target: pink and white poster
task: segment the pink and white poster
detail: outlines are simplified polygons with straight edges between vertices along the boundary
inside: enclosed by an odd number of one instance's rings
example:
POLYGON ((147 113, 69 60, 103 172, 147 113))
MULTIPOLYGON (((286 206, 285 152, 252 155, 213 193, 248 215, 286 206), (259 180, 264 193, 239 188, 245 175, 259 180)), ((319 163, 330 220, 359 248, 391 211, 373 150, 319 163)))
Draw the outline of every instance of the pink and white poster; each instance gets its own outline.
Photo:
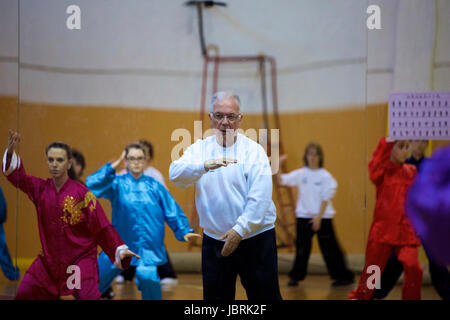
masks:
POLYGON ((408 93, 391 93, 389 96, 389 136, 394 139, 399 140, 411 139, 414 140, 450 140, 450 92, 412 92, 408 93))

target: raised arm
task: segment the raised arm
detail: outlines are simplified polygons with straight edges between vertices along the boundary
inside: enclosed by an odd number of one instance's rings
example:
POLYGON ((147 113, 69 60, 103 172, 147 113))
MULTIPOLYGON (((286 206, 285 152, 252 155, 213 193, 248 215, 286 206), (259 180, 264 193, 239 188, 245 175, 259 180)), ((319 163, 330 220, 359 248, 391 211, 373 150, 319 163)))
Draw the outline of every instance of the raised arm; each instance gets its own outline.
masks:
MULTIPOLYGON (((298 187, 300 186, 300 182, 302 178, 302 173, 301 169, 297 169, 287 173, 281 173, 279 169, 277 173, 276 174, 276 178, 278 183, 283 186, 298 187)), ((279 160, 280 166, 284 163, 287 158, 287 154, 285 154, 280 156, 279 160)))
POLYGON ((28 195, 28 196, 33 202, 37 199, 40 185, 45 180, 26 174, 21 158, 16 154, 15 150, 21 138, 19 133, 9 130, 8 147, 3 156, 2 171, 8 180, 17 188, 18 188, 28 195))
POLYGON ((125 152, 123 152, 119 159, 111 163, 106 164, 97 171, 87 177, 86 181, 86 185, 92 192, 97 197, 101 198, 105 198, 111 201, 113 197, 113 183, 116 177, 116 170, 125 157, 125 152))
POLYGON ((301 177, 300 169, 296 169, 298 170, 295 170, 285 174, 279 174, 278 179, 280 185, 289 186, 298 186, 300 182, 301 177))
POLYGON ((385 137, 382 137, 379 141, 378 145, 376 149, 373 154, 372 159, 369 163, 369 176, 372 182, 376 185, 382 184, 383 180, 385 171, 388 166, 390 162, 390 157, 394 143, 392 142, 387 142, 385 137))

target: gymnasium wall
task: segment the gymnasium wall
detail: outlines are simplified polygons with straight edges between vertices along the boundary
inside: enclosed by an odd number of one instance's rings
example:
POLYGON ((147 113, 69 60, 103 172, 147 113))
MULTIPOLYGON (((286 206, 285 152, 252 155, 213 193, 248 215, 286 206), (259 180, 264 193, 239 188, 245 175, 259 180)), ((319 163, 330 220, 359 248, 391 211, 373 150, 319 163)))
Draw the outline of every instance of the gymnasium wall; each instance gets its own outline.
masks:
MULTIPOLYGON (((62 108, 54 105, 21 104, 18 114, 15 99, 2 97, 1 102, 1 118, 6 119, 9 124, 19 123, 22 139, 19 151, 28 173, 38 176, 48 176, 44 152, 45 146, 51 141, 60 139, 83 151, 87 160, 87 166, 84 177, 92 173, 106 162, 117 159, 124 145, 142 137, 150 138, 155 148, 155 157, 153 165, 159 169, 167 180, 172 148, 180 141, 170 141, 172 130, 179 128, 187 128, 193 134, 193 121, 199 117, 197 113, 119 108, 98 107, 83 108, 66 106, 62 108)), ((334 202, 337 212, 335 219, 337 234, 346 252, 352 254, 360 254, 364 252, 367 231, 370 224, 373 210, 375 191, 367 176, 367 162, 379 139, 386 131, 387 105, 370 105, 367 109, 353 108, 337 111, 281 114, 281 135, 285 150, 288 155, 287 169, 292 170, 301 166, 304 146, 311 140, 320 141, 325 150, 325 166, 337 179, 339 186, 334 202), (364 199, 367 195, 367 209, 364 208, 364 199)), ((18 241, 18 256, 30 258, 39 252, 40 248, 35 210, 32 204, 23 193, 17 191, 2 177, 0 183, 8 203, 9 221, 4 225, 11 252, 15 252, 16 234, 18 241)), ((192 212, 194 197, 193 188, 181 190, 168 181, 169 190, 189 217, 192 212)), ((171 231, 167 228, 167 245, 170 251, 187 251, 187 245, 177 241, 171 231)), ((245 115, 242 125, 243 129, 259 127, 261 122, 261 115, 245 115)), ((112 210, 108 201, 100 200, 109 218, 112 210)), ((0 134, 6 138, 8 126, 2 126, 0 134)), ((6 139, 0 143, 2 150, 6 147, 6 139)), ((291 231, 296 230, 291 225, 291 231)))
MULTIPOLYGON (((125 2, 117 0, 76 1, 82 11, 82 30, 70 31, 65 27, 67 15, 64 9, 75 1, 59 0, 23 1, 5 0, 0 3, 0 151, 6 147, 8 128, 19 129, 23 139, 19 151, 30 174, 48 177, 43 150, 52 140, 63 140, 82 151, 87 159, 86 177, 106 162, 117 159, 125 143, 145 137, 155 145, 155 158, 153 164, 167 179, 172 148, 179 142, 170 140, 173 129, 185 128, 192 132, 199 112, 202 64, 198 35, 196 10, 182 5, 186 1, 138 0, 125 2)), ((304 145, 311 140, 321 143, 325 152, 325 166, 337 179, 339 186, 334 202, 337 212, 335 219, 336 230, 344 250, 351 254, 363 254, 373 211, 375 191, 367 177, 367 164, 380 137, 386 134, 388 93, 392 91, 450 91, 450 18, 450 3, 445 0, 379 0, 369 1, 297 0, 293 1, 249 0, 245 1, 227 1, 228 8, 216 7, 203 11, 206 43, 217 45, 222 55, 245 55, 268 54, 276 59, 282 143, 288 156, 288 171, 300 167, 304 145), (366 8, 371 3, 381 7, 382 30, 366 29, 366 8)), ((5 225, 6 237, 12 254, 22 258, 33 258, 40 250, 35 210, 26 196, 12 188, 2 175, 0 182, 8 203, 9 218, 5 225)), ((245 129, 261 127, 260 75, 254 64, 220 65, 219 89, 233 89, 241 95, 245 116, 241 126, 245 129)), ((193 207, 193 189, 181 190, 167 181, 170 191, 189 217, 193 207)), ((186 251, 188 246, 175 240, 171 231, 167 230, 168 251, 186 251)), ((110 203, 101 200, 106 212, 110 216, 110 203)), ((433 148, 448 142, 433 142, 433 148)), ((210 82, 207 97, 211 95, 210 82)), ((318 252, 315 242, 313 252, 318 252)))
MULTIPOLYGON (((153 142, 155 149, 155 157, 153 165, 159 169, 167 180, 172 148, 179 142, 170 139, 173 129, 186 128, 193 134, 193 121, 197 119, 198 113, 176 111, 148 110, 127 108, 97 107, 81 108, 74 106, 64 106, 21 103, 18 115, 14 99, 8 98, 1 98, 2 119, 6 116, 13 129, 18 117, 22 140, 19 150, 28 173, 43 177, 48 176, 45 160, 44 148, 49 142, 57 139, 62 140, 83 151, 87 160, 87 166, 84 177, 96 170, 106 162, 114 160, 119 157, 123 146, 129 142, 145 137, 153 142)), ((365 144, 366 132, 364 125, 367 117, 384 117, 386 113, 382 105, 373 109, 383 109, 382 112, 365 111, 360 108, 349 108, 337 111, 293 113, 281 115, 281 135, 288 158, 287 163, 288 171, 301 166, 304 145, 311 140, 319 141, 324 146, 326 167, 335 177, 340 185, 334 202, 337 212, 336 218, 337 232, 346 251, 350 253, 362 253, 365 245, 365 227, 368 217, 364 209, 364 194, 366 186, 365 144)), ((5 226, 8 241, 11 251, 15 252, 16 210, 18 210, 18 248, 20 257, 31 257, 38 253, 40 248, 35 210, 31 202, 21 192, 17 193, 2 176, 0 181, 9 205, 9 219, 5 226), (18 209, 15 200, 18 195, 18 209)), ((194 198, 193 188, 181 190, 168 181, 169 190, 187 214, 191 214, 194 198)), ((243 116, 242 129, 259 128, 261 124, 261 115, 251 114, 243 116)), ((186 251, 188 246, 177 241, 168 228, 167 233, 167 247, 173 251, 186 251)), ((101 202, 110 217, 110 204, 106 201, 101 202)), ((7 126, 2 126, 0 136, 7 137, 7 126)), ((6 137, 0 144, 3 150, 6 146, 6 137)), ((374 138, 384 131, 382 125, 379 134, 373 134, 374 138)), ((295 233, 294 225, 290 229, 295 233)))
MULTIPOLYGON (((48 176, 44 151, 47 144, 55 140, 62 140, 85 153, 87 163, 84 178, 95 171, 107 161, 112 161, 118 158, 124 145, 143 137, 150 139, 155 146, 155 158, 152 164, 161 171, 167 180, 172 150, 179 141, 171 141, 172 131, 178 128, 184 128, 190 131, 193 137, 193 123, 198 117, 198 113, 186 112, 107 107, 85 107, 32 104, 20 104, 18 113, 16 99, 4 97, 0 99, 0 114, 2 121, 0 136, 4 137, 0 142, 0 146, 3 151, 6 147, 8 128, 16 129, 18 123, 22 138, 19 151, 27 172, 33 175, 44 177, 48 176)), ((325 154, 325 166, 334 176, 339 183, 338 191, 333 202, 337 212, 335 220, 337 234, 345 251, 350 254, 360 254, 364 252, 366 238, 372 215, 376 191, 367 178, 367 164, 379 139, 386 131, 387 104, 369 105, 366 109, 354 108, 332 111, 281 114, 281 128, 280 133, 285 150, 288 155, 287 167, 289 171, 301 166, 304 146, 310 141, 318 141, 322 144, 325 154), (365 195, 367 202, 365 209, 365 195)), ((8 203, 8 220, 4 226, 11 253, 16 251, 16 235, 18 240, 18 257, 30 258, 38 254, 40 247, 35 210, 30 200, 22 193, 15 190, 2 175, 0 183, 8 203)), ((181 190, 168 181, 169 190, 189 217, 192 213, 194 202, 194 188, 181 190)), ((242 129, 259 128, 261 124, 261 115, 251 114, 243 116, 242 129)), ((167 248, 172 251, 187 251, 187 245, 177 241, 171 231, 167 229, 167 248)), ((108 201, 100 200, 109 218, 112 210, 108 201)), ((435 148, 448 142, 433 143, 435 148)), ((296 233, 292 224, 289 231, 296 233)), ((318 252, 315 243, 313 252, 318 252)), ((278 230, 280 234, 284 235, 283 230, 278 230)), ((205 130, 210 125, 206 123, 205 130)), ((199 250, 195 247, 191 250, 199 250)))

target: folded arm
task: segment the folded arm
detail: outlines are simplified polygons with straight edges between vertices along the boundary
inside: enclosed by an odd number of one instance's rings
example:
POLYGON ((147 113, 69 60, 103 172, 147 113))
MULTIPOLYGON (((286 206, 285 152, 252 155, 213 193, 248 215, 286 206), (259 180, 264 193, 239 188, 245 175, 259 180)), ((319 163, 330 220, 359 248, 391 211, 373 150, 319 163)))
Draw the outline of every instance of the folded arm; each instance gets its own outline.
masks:
POLYGON ((249 234, 265 227, 264 222, 268 209, 272 203, 272 175, 270 165, 267 157, 264 151, 263 147, 259 148, 257 157, 253 163, 249 163, 250 169, 247 182, 249 187, 243 214, 238 218, 236 223, 232 229, 238 233, 242 238, 249 234))
POLYGON ((202 154, 195 154, 195 145, 190 145, 184 152, 181 158, 172 162, 169 169, 169 178, 176 186, 184 189, 195 184, 202 176, 206 171, 204 163, 199 158, 202 154))

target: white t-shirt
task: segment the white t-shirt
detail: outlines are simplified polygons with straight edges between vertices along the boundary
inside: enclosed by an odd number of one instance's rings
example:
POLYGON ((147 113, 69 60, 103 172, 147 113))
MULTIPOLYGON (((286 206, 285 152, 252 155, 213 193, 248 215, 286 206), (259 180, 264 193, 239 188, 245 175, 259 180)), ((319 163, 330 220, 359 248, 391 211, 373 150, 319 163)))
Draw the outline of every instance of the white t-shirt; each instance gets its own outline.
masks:
POLYGON ((307 167, 305 167, 293 171, 289 173, 281 175, 281 184, 289 186, 294 186, 298 188, 298 199, 296 209, 296 216, 300 218, 311 218, 317 216, 319 213, 322 201, 328 201, 328 204, 325 210, 323 218, 331 218, 335 215, 335 210, 332 205, 331 199, 335 194, 337 187, 337 182, 327 170, 323 168, 313 170, 307 167))
POLYGON ((272 174, 267 155, 261 145, 239 133, 236 142, 231 146, 226 148, 218 144, 214 135, 202 140, 198 140, 185 150, 181 158, 171 163, 169 171, 169 178, 177 187, 184 188, 195 185, 196 190, 195 194, 196 206, 199 217, 200 225, 208 236, 218 239, 226 232, 232 228, 245 239, 255 236, 274 227, 274 223, 276 219, 276 209, 272 199, 272 174), (204 164, 206 160, 217 159, 222 157, 236 159, 238 163, 205 172, 204 164))

